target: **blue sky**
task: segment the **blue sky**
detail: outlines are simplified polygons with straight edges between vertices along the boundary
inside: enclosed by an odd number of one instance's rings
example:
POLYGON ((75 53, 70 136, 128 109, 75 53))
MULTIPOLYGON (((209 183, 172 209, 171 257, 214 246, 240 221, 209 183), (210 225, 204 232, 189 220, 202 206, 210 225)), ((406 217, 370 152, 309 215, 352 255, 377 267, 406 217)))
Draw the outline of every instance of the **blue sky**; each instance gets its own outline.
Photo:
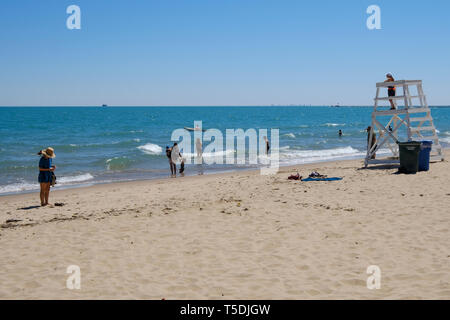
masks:
POLYGON ((126 1, 88 0, 1 0, 0 5, 0 106, 29 105, 137 105, 248 105, 297 104, 328 105, 338 103, 349 105, 371 105, 375 91, 375 82, 384 80, 385 72, 393 72, 397 79, 422 79, 430 105, 450 105, 450 4, 449 0, 424 1, 400 0, 396 1, 364 0, 335 1, 239 0, 130 0, 126 1), (66 25, 66 8, 73 3, 81 8, 81 30, 67 30, 66 25), (381 9, 382 30, 367 30, 367 6, 377 4, 381 9))

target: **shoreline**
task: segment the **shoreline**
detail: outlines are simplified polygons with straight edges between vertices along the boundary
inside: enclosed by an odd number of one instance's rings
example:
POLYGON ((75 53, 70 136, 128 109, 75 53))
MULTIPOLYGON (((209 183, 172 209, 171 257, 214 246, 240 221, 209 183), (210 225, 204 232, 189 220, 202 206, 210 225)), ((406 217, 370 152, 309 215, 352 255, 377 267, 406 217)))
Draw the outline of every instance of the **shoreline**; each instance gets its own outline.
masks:
POLYGON ((122 182, 51 192, 50 203, 61 202, 64 206, 40 207, 37 193, 4 196, 0 205, 0 266, 0 299, 303 299, 450 299, 450 284, 448 244, 450 240, 448 208, 450 204, 450 194, 444 187, 450 179, 450 162, 432 162, 430 171, 409 175, 396 174, 397 168, 390 166, 362 168, 362 160, 344 160, 283 167, 275 175, 261 176, 257 170, 158 180, 122 182), (340 182, 309 182, 286 180, 290 174, 298 172, 305 177, 314 170, 329 176, 344 177, 340 182), (367 269, 371 265, 378 265, 382 271, 381 290, 370 290, 366 287, 367 269), (70 265, 80 266, 82 276, 81 290, 66 289, 67 269, 70 265))
MULTIPOLYGON (((66 190, 84 188, 100 185, 104 185, 127 182, 154 181, 154 180, 163 181, 171 178, 169 175, 165 177, 144 178, 140 179, 122 180, 103 182, 97 182, 88 180, 84 183, 63 185, 55 190, 51 189, 51 193, 59 191, 66 190)), ((217 169, 209 171, 205 170, 205 173, 201 175, 197 174, 186 174, 183 176, 177 175, 176 179, 189 177, 196 176, 201 176, 218 175, 226 173, 231 173, 251 171, 258 171, 261 169, 259 168, 248 168, 228 169, 220 170, 222 169, 217 169)), ((344 155, 341 159, 321 160, 313 162, 309 162, 296 164, 280 165, 279 170, 283 168, 287 168, 331 162, 352 161, 364 160, 364 156, 355 156, 345 157, 344 155)), ((38 193, 40 189, 33 189, 29 190, 25 190, 17 192, 0 193, 0 198, 9 196, 38 193)), ((450 152, 450 148, 443 148, 442 149, 444 153, 450 152)), ((189 169, 189 165, 185 168, 189 169)))
MULTIPOLYGON (((72 189, 82 188, 99 185, 127 182, 149 181, 158 180, 162 180, 171 179, 170 175, 164 177, 159 177, 159 176, 148 178, 126 180, 122 180, 103 182, 102 181, 98 182, 88 180, 84 183, 63 185, 55 190, 52 189, 51 192, 63 190, 72 189)), ((228 169, 215 169, 210 171, 206 170, 204 174, 186 174, 182 176, 178 173, 176 178, 183 178, 195 176, 214 175, 218 175, 226 173, 249 171, 259 171, 260 167, 256 168, 252 168, 248 168, 228 169)), ((332 162, 337 161, 347 161, 363 159, 358 156, 353 157, 342 157, 342 159, 325 160, 313 162, 309 162, 298 164, 279 165, 279 168, 293 167, 311 164, 320 163, 332 162)), ((24 194, 34 193, 38 193, 40 189, 31 189, 17 192, 0 193, 0 197, 24 194)), ((190 165, 185 167, 189 169, 190 165)))
MULTIPOLYGON (((107 182, 89 182, 71 185, 64 185, 55 190, 51 188, 51 193, 75 189, 91 188, 92 187, 104 185, 110 185, 126 183, 144 182, 160 182, 175 179, 185 179, 195 177, 213 176, 227 174, 256 172, 260 171, 260 168, 243 168, 239 169, 226 169, 222 171, 218 170, 211 170, 211 172, 205 171, 203 175, 195 174, 181 176, 177 174, 176 178, 173 178, 169 176, 165 177, 146 178, 133 180, 122 180, 107 182)), ((318 164, 324 164, 338 162, 365 160, 363 158, 358 157, 354 158, 346 158, 334 160, 327 160, 297 164, 280 165, 278 172, 284 169, 289 169, 318 164)), ((0 194, 0 198, 14 196, 33 194, 38 194, 40 189, 34 189, 32 190, 26 190, 18 192, 6 193, 0 194)))

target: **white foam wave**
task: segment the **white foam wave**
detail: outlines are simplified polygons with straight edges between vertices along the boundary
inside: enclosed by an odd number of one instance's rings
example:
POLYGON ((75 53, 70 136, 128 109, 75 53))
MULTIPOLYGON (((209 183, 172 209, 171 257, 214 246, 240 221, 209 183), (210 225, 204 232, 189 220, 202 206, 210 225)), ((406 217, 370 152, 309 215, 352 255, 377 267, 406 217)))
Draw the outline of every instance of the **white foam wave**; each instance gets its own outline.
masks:
POLYGON ((442 138, 439 138, 439 141, 447 143, 450 143, 450 137, 446 137, 442 138))
MULTIPOLYGON (((32 183, 24 181, 22 182, 18 182, 3 186, 0 186, 0 194, 21 192, 39 190, 40 188, 39 183, 32 183)), ((69 185, 78 183, 90 180, 94 178, 90 173, 83 174, 74 176, 65 176, 57 177, 57 182, 56 187, 64 185, 69 185)))
POLYGON ((308 159, 313 158, 325 158, 341 156, 356 155, 360 155, 364 153, 349 146, 348 147, 344 147, 332 149, 312 150, 293 150, 289 152, 279 155, 286 158, 304 158, 308 159))
POLYGON ((287 134, 282 135, 290 138, 296 138, 295 134, 291 133, 287 133, 287 134))
POLYGON ((8 193, 19 192, 34 190, 38 190, 39 188, 39 184, 37 183, 34 184, 25 182, 20 182, 18 183, 14 183, 9 185, 1 186, 0 187, 0 194, 8 193))
POLYGON ((137 147, 138 149, 147 154, 153 155, 157 155, 162 153, 162 148, 158 145, 150 143, 147 143, 147 144, 140 146, 137 147))
POLYGON ((313 150, 291 150, 284 152, 280 150, 279 158, 280 164, 287 165, 299 164, 306 163, 311 163, 325 161, 344 159, 357 158, 365 156, 366 151, 361 151, 349 146, 345 147, 331 149, 313 150))
POLYGON ((60 184, 69 184, 87 181, 92 179, 95 177, 89 173, 85 173, 87 174, 83 174, 74 176, 66 176, 58 177, 57 179, 57 183, 60 184))
POLYGON ((345 126, 345 122, 344 124, 332 123, 326 123, 321 126, 335 127, 340 126, 345 126))
MULTIPOLYGON (((362 158, 366 155, 366 150, 361 151, 350 146, 344 147, 331 149, 313 150, 295 150, 289 149, 279 150, 279 160, 280 164, 285 165, 290 165, 308 163, 312 163, 324 161, 341 160, 345 159, 362 158)), ((276 158, 273 153, 269 156, 263 155, 258 156, 260 160, 275 160, 276 158)), ((380 149, 377 154, 380 155, 388 154, 390 153, 389 149, 380 149)))
MULTIPOLYGON (((230 150, 230 149, 228 150, 219 151, 213 152, 204 152, 202 153, 202 157, 207 158, 217 157, 224 156, 226 155, 235 153, 235 150, 230 150)), ((198 154, 190 153, 182 153, 183 157, 185 158, 196 157, 197 155, 198 154)))

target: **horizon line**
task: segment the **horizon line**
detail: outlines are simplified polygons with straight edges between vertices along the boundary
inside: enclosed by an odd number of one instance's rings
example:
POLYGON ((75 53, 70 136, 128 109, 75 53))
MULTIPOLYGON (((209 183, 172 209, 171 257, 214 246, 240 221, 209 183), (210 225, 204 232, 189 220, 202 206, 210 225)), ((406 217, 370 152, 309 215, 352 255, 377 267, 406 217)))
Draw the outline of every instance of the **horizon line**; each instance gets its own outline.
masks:
MULTIPOLYGON (((170 108, 177 107, 200 107, 204 108, 213 107, 331 107, 335 108, 352 107, 373 107, 373 105, 332 105, 292 104, 286 104, 288 105, 280 104, 273 104, 269 105, 108 105, 104 106, 100 105, 0 105, 0 108, 18 108, 22 107, 27 108, 37 108, 42 107, 61 108, 68 107, 91 108, 109 108, 132 107, 158 107, 162 108, 166 107, 170 108)), ((429 105, 429 107, 450 107, 450 103, 449 105, 442 104, 444 105, 429 105)))

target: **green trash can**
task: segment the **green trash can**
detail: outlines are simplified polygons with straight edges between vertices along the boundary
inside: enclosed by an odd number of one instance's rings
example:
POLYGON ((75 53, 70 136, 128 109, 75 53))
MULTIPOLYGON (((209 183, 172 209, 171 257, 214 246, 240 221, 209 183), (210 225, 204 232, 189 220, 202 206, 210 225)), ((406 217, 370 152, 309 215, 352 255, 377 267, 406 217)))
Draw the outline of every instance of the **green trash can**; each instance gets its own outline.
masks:
POLYGON ((421 148, 421 142, 412 141, 408 142, 399 142, 400 165, 399 172, 404 173, 416 173, 419 168, 419 156, 421 148))

